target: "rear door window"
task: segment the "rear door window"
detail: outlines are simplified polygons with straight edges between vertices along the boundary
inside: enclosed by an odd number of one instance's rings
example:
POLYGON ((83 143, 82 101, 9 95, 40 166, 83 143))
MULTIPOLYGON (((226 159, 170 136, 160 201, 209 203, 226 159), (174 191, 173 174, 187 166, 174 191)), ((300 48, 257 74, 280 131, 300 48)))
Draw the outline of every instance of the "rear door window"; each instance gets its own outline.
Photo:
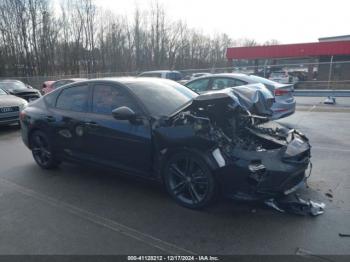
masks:
POLYGON ((244 85, 246 84, 245 82, 237 79, 231 78, 214 78, 212 82, 211 88, 209 89, 214 90, 218 90, 223 89, 228 87, 232 87, 244 85))
POLYGON ((79 85, 81 86, 76 86, 67 88, 63 90, 62 91, 57 99, 56 108, 64 110, 79 112, 88 112, 89 106, 89 90, 90 90, 88 85, 79 85))
POLYGON ((208 91, 209 87, 209 84, 210 78, 207 78, 203 79, 199 79, 186 84, 187 87, 196 92, 203 92, 208 91))

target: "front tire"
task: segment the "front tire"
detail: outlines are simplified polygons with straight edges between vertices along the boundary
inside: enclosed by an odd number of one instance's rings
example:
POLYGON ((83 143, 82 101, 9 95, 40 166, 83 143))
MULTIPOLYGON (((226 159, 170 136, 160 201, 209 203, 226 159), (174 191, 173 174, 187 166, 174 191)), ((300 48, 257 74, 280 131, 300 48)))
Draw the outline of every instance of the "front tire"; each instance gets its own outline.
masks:
POLYGON ((57 167, 60 163, 60 162, 56 157, 52 149, 52 146, 47 135, 44 132, 40 131, 35 131, 30 137, 30 141, 32 153, 34 159, 39 166, 44 169, 52 169, 57 167))
POLYGON ((209 205, 215 198, 217 186, 211 171, 205 161, 194 153, 186 152, 180 152, 171 156, 166 163, 163 172, 165 185, 168 192, 173 199, 182 206, 193 209, 198 209, 209 205))

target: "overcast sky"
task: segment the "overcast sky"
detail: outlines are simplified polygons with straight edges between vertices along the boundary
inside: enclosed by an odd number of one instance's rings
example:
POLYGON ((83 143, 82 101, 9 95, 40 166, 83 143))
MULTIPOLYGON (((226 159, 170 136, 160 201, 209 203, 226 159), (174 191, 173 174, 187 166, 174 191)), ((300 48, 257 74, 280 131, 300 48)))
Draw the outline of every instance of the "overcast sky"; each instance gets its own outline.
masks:
MULTIPOLYGON (((196 28, 203 31, 204 33, 213 34, 217 32, 226 33, 231 37, 235 39, 244 38, 253 38, 260 42, 272 39, 276 39, 283 43, 294 43, 318 41, 319 37, 342 35, 350 34, 350 0, 249 0, 157 0, 164 8, 169 18, 173 20, 181 19, 187 22, 188 26, 196 28)), ((95 0, 97 5, 112 10, 116 13, 125 15, 132 16, 136 6, 143 10, 149 7, 153 0, 95 0)))

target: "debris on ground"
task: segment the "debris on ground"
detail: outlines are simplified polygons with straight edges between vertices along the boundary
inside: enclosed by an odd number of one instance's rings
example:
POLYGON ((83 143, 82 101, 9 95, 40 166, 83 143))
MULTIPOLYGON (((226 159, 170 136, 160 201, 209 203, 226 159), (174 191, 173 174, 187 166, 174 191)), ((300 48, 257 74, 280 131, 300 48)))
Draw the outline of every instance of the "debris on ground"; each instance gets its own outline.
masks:
POLYGON ((307 215, 316 216, 324 213, 325 204, 321 202, 321 203, 316 202, 311 200, 305 200, 301 198, 297 195, 295 193, 295 197, 291 199, 285 199, 280 200, 278 199, 269 199, 264 202, 266 205, 280 212, 285 213, 290 213, 298 215, 307 215))
POLYGON ((336 98, 331 96, 329 96, 325 99, 324 104, 336 104, 336 98))
POLYGON ((301 256, 310 255, 308 256, 312 255, 312 252, 301 248, 297 248, 295 252, 295 255, 303 255, 301 256))
POLYGON ((333 198, 333 195, 331 193, 328 192, 324 194, 329 198, 333 198))
POLYGON ((297 248, 295 252, 295 255, 304 257, 308 259, 307 261, 328 261, 332 262, 334 261, 324 256, 317 255, 312 252, 311 251, 300 248, 297 248))
POLYGON ((347 234, 339 233, 339 236, 342 237, 350 237, 350 234, 347 234))

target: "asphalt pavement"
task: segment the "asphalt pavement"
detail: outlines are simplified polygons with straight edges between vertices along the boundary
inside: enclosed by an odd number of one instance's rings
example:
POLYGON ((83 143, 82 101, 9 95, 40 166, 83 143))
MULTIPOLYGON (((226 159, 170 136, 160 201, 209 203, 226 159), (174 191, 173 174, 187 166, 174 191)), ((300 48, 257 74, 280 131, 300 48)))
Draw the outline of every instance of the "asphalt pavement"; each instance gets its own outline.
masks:
MULTIPOLYGON (((295 114, 280 121, 299 129, 311 139, 313 170, 308 183, 309 187, 299 190, 302 196, 324 202, 326 206, 325 213, 317 217, 299 216, 281 213, 257 204, 250 204, 221 199, 213 206, 201 211, 194 211, 178 206, 158 185, 122 176, 115 172, 68 164, 64 164, 57 170, 49 171, 40 169, 34 162, 30 152, 22 143, 19 130, 15 127, 1 127, 0 132, 0 254, 295 254, 302 250, 309 254, 325 255, 340 254, 350 254, 350 237, 340 237, 339 233, 350 234, 350 176, 350 113, 345 106, 338 105, 338 109, 317 103, 312 98, 300 101, 298 97, 298 109, 295 114)), ((344 105, 348 104, 345 98, 344 105)))

